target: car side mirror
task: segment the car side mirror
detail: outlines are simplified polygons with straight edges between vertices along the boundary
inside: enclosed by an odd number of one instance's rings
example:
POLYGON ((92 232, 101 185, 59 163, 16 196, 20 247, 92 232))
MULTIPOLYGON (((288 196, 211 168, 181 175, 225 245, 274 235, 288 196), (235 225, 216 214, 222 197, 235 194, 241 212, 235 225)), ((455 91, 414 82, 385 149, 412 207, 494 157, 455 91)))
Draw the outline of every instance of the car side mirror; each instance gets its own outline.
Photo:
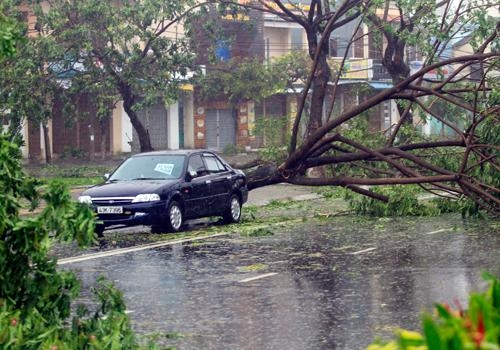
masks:
POLYGON ((186 181, 190 182, 193 178, 197 177, 197 172, 191 170, 186 173, 186 181))
POLYGON ((110 176, 110 174, 109 173, 105 173, 103 176, 104 181, 105 180, 108 180, 110 176))

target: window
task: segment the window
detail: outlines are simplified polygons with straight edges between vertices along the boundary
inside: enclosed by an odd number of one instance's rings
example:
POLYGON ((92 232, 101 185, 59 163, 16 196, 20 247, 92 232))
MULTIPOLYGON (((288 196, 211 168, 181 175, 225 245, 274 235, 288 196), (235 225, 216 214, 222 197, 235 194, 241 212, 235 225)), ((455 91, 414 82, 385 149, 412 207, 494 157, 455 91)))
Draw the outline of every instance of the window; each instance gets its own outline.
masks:
POLYGON ((375 32, 373 31, 369 33, 368 38, 368 44, 369 50, 368 57, 374 59, 382 59, 383 43, 383 37, 379 35, 375 32))
POLYGON ((224 166, 215 156, 207 154, 204 154, 204 159, 207 166, 208 171, 212 173, 222 172, 226 170, 224 166))
POLYGON ((330 37, 329 44, 329 55, 332 57, 339 57, 338 50, 338 42, 337 44, 338 38, 336 38, 330 37))
POLYGON ((189 160, 188 167, 188 171, 190 172, 195 171, 199 177, 200 176, 206 175, 206 169, 202 159, 200 155, 193 155, 189 160))
POLYGON ((150 179, 163 179, 180 178, 185 160, 185 156, 179 155, 157 155, 153 156, 138 156, 129 158, 123 163, 119 167, 111 176, 109 180, 117 180, 150 179))
POLYGON ((302 29, 294 28, 293 27, 290 31, 291 45, 292 50, 302 50, 303 48, 303 33, 302 29))
POLYGON ((353 57, 358 58, 363 58, 364 56, 364 43, 363 28, 359 27, 353 39, 354 39, 353 44, 353 57))

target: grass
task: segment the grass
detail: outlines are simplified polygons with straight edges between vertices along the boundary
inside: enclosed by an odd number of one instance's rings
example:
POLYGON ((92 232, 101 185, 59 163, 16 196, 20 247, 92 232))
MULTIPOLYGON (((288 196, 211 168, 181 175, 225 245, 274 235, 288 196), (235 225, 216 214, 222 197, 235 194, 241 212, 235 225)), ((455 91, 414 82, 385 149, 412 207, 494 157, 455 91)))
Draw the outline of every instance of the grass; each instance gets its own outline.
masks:
POLYGON ((59 165, 55 164, 50 164, 46 165, 33 167, 28 167, 24 170, 30 175, 37 178, 45 184, 51 181, 56 180, 63 182, 69 187, 84 186, 91 186, 103 182, 103 175, 112 171, 115 167, 100 165, 88 165, 66 164, 59 165))
POLYGON ((83 178, 79 177, 46 177, 39 179, 45 184, 51 181, 57 180, 61 182, 62 182, 69 187, 88 186, 90 186, 98 184, 104 181, 102 177, 94 176, 96 177, 87 177, 83 178))

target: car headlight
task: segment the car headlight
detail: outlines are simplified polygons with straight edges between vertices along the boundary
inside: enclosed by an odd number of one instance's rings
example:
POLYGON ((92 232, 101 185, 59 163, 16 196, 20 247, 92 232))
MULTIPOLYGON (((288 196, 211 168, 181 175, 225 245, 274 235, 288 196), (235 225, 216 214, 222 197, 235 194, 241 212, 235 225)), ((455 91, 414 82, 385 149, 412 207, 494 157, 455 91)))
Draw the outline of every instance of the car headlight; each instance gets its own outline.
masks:
POLYGON ((78 200, 80 203, 91 204, 92 204, 91 196, 89 196, 83 195, 85 196, 80 196, 79 195, 78 200))
POLYGON ((132 202, 134 203, 141 202, 145 202, 158 201, 160 200, 160 196, 158 194, 154 194, 140 194, 135 197, 132 202))

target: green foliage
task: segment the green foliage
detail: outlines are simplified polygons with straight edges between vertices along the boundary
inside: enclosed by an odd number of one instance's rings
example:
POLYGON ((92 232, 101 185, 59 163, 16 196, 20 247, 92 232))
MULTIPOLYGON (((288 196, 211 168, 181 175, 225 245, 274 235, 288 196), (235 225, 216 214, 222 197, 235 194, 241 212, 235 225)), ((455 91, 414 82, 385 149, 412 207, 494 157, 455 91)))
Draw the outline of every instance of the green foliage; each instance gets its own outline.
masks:
POLYGON ((369 142, 365 145, 371 148, 376 148, 382 146, 386 140, 382 133, 378 132, 374 132, 370 131, 368 122, 368 118, 366 114, 360 114, 357 118, 350 120, 348 124, 343 124, 341 131, 344 136, 352 140, 359 142, 369 142))
MULTIPOLYGON (((344 124, 340 129, 336 130, 345 137, 358 143, 363 144, 369 148, 375 149, 382 146, 387 141, 381 132, 373 132, 369 130, 368 120, 366 116, 362 114, 357 117, 357 118, 350 120, 348 124, 344 124)), ((364 161, 341 164, 337 164, 327 167, 331 173, 342 174, 348 176, 363 176, 370 177, 378 174, 377 171, 386 172, 389 166, 383 162, 367 162, 364 161)), ((344 154, 349 151, 352 152, 356 152, 356 148, 337 142, 333 144, 339 148, 328 152, 329 155, 336 156, 344 154)))
POLYGON ((277 117, 275 116, 270 116, 264 117, 257 118, 255 132, 262 137, 263 137, 265 146, 272 146, 276 147, 281 146, 288 143, 286 139, 289 138, 289 135, 284 136, 284 130, 286 130, 288 120, 286 116, 277 117))
POLYGON ((418 187, 412 186, 395 186, 393 187, 383 187, 377 188, 373 191, 390 197, 388 203, 369 197, 357 194, 347 190, 344 198, 348 201, 350 210, 358 214, 374 216, 416 216, 433 214, 437 214, 436 210, 433 213, 430 208, 419 202, 417 195, 422 192, 418 187))
POLYGON ((58 271, 56 261, 49 253, 52 243, 56 240, 67 242, 75 241, 81 246, 88 246, 95 241, 94 231, 95 225, 94 215, 89 207, 73 201, 66 187, 59 182, 51 182, 43 192, 39 192, 39 182, 25 174, 21 167, 21 156, 19 144, 12 142, 6 134, 0 133, 0 232, 0 348, 21 349, 137 349, 138 345, 132 332, 121 293, 110 283, 100 279, 94 291, 98 308, 92 312, 81 306, 72 312, 72 300, 78 296, 80 283, 73 272, 58 271), (29 202, 32 209, 36 209, 42 199, 46 203, 38 215, 27 218, 20 217, 21 202, 29 202))
POLYGON ((225 96, 231 104, 236 105, 241 102, 249 100, 253 100, 258 101, 275 93, 276 89, 270 72, 264 64, 256 59, 232 59, 227 62, 219 64, 219 69, 207 72, 206 76, 200 79, 199 84, 201 88, 200 95, 202 99, 207 100, 214 98, 225 96))
POLYGON ((94 176, 78 177, 72 176, 74 177, 68 177, 46 178, 41 178, 40 180, 43 185, 50 182, 56 180, 61 183, 70 188, 73 187, 86 187, 99 184, 103 182, 103 176, 94 176))
MULTIPOLYGON (((498 147, 489 147, 485 154, 495 160, 500 159, 500 148, 497 146, 500 145, 500 121, 498 115, 493 112, 485 117, 485 121, 480 125, 478 132, 482 144, 487 145, 495 145, 498 147)), ((498 162, 496 163, 497 167, 494 167, 492 163, 483 163, 480 157, 473 159, 478 162, 473 175, 482 177, 483 181, 490 184, 494 188, 500 188, 500 173, 498 170, 498 162)), ((496 91, 497 96, 492 96, 491 103, 496 104, 496 108, 498 107, 500 91, 496 91)))
MULTIPOLYGON (((488 10, 489 10, 488 6, 497 6, 496 1, 488 1, 472 0, 468 5, 468 9, 470 14, 470 18, 474 18, 474 25, 467 28, 473 32, 467 34, 471 36, 470 43, 475 51, 480 46, 484 39, 490 36, 495 30, 498 19, 491 15, 488 10)), ((492 51, 497 50, 500 46, 500 39, 498 35, 493 39, 492 46, 492 51)))
POLYGON ((457 200, 448 199, 444 198, 436 198, 429 201, 430 205, 434 206, 439 214, 446 213, 461 213, 462 217, 481 218, 485 218, 485 214, 476 203, 471 200, 467 198, 461 198, 457 200))
POLYGON ((249 237, 256 237, 271 236, 275 233, 268 228, 261 227, 253 230, 250 230, 245 234, 249 237))
MULTIPOLYGON (((9 112, 5 114, 9 121, 12 131, 16 131, 24 120, 30 120, 36 123, 45 123, 50 118, 55 94, 62 100, 67 99, 68 90, 60 89, 60 81, 51 78, 46 69, 50 62, 57 61, 61 55, 60 50, 56 48, 52 36, 36 38, 32 37, 26 38, 17 47, 17 54, 13 57, 0 61, 0 79, 3 83, 0 87, 0 104, 9 112)), ((21 16, 19 10, 12 10, 14 16, 21 16)))
POLYGON ((261 263, 257 263, 251 265, 238 267, 238 271, 241 272, 251 272, 260 271, 268 269, 268 265, 261 263))
POLYGON ((457 305, 458 309, 452 309, 448 304, 436 304, 436 315, 424 314, 422 321, 422 333, 405 330, 396 331, 396 339, 389 342, 377 341, 367 347, 367 350, 461 350, 469 349, 482 350, 500 350, 500 283, 497 278, 491 275, 485 274, 485 279, 489 280, 491 286, 485 293, 471 293, 467 310, 463 310, 461 306, 457 305))
POLYGON ((256 134, 263 138, 264 147, 259 150, 259 155, 261 159, 279 164, 286 158, 288 153, 286 146, 289 142, 290 135, 283 132, 287 129, 288 121, 286 117, 276 117, 259 117, 256 121, 256 128, 255 130, 256 134))
POLYGON ((395 186, 384 186, 371 189, 376 193, 378 193, 386 196, 390 199, 387 203, 376 199, 355 193, 349 190, 344 190, 344 198, 348 203, 349 210, 357 214, 363 215, 380 217, 399 216, 436 216, 445 213, 459 213, 464 217, 483 218, 485 214, 473 201, 465 197, 457 199, 455 198, 437 197, 429 199, 419 199, 420 196, 425 196, 425 191, 418 186, 406 185, 397 185, 395 186))
POLYGON ((242 146, 231 144, 227 144, 223 149, 222 153, 227 156, 231 155, 235 155, 244 151, 244 147, 242 146))
POLYGON ((288 154, 286 147, 268 146, 259 150, 259 155, 260 159, 278 164, 279 164, 284 160, 285 160, 288 154))
POLYGON ((267 64, 258 59, 252 58, 245 59, 239 58, 235 58, 223 63, 219 63, 216 68, 211 71, 207 72, 206 76, 199 78, 198 84, 201 88, 200 93, 201 98, 205 100, 220 97, 226 97, 231 104, 235 105, 241 102, 249 100, 260 102, 265 98, 275 94, 284 92, 286 88, 292 87, 293 83, 305 77, 310 65, 305 56, 298 53, 292 53, 273 60, 267 64))
POLYGON ((294 83, 301 83, 307 79, 311 69, 311 61, 309 55, 305 52, 299 50, 295 50, 273 59, 268 64, 269 68, 279 79, 283 81, 284 87, 292 89, 294 87, 294 83))
POLYGON ((56 178, 73 178, 78 177, 85 178, 95 176, 101 176, 106 173, 109 173, 113 170, 114 166, 95 165, 63 165, 50 164, 37 168, 33 168, 29 170, 33 173, 32 175, 37 177, 56 178))
MULTIPOLYGON (((56 101, 63 105, 63 114, 69 124, 75 120, 96 117, 100 120, 107 120, 116 102, 122 100, 129 114, 149 104, 176 99, 180 84, 186 83, 188 72, 196 70, 193 62, 194 56, 185 37, 165 35, 195 2, 189 0, 177 1, 146 0, 137 2, 131 1, 120 2, 92 0, 73 1, 57 0, 51 2, 49 7, 41 5, 42 1, 28 1, 35 13, 37 22, 34 27, 37 35, 32 35, 20 46, 16 58, 0 60, 0 103, 10 109, 9 118, 16 127, 24 119, 44 122, 50 118, 56 101), (95 115, 76 113, 78 96, 91 95, 96 109, 95 115)), ((190 16, 196 16, 197 11, 191 11, 190 16)))
POLYGON ((341 188, 337 186, 323 186, 316 189, 315 188, 315 192, 325 198, 331 199, 334 198, 343 198, 345 194, 345 191, 341 188))
POLYGON ((86 157, 86 153, 83 149, 72 146, 66 146, 63 151, 62 158, 67 158, 82 159, 86 157))
POLYGON ((0 62, 3 57, 10 57, 15 55, 17 50, 17 46, 25 39, 22 36, 22 31, 23 29, 21 24, 13 18, 11 17, 10 10, 13 5, 10 1, 5 0, 0 3, 0 62))

